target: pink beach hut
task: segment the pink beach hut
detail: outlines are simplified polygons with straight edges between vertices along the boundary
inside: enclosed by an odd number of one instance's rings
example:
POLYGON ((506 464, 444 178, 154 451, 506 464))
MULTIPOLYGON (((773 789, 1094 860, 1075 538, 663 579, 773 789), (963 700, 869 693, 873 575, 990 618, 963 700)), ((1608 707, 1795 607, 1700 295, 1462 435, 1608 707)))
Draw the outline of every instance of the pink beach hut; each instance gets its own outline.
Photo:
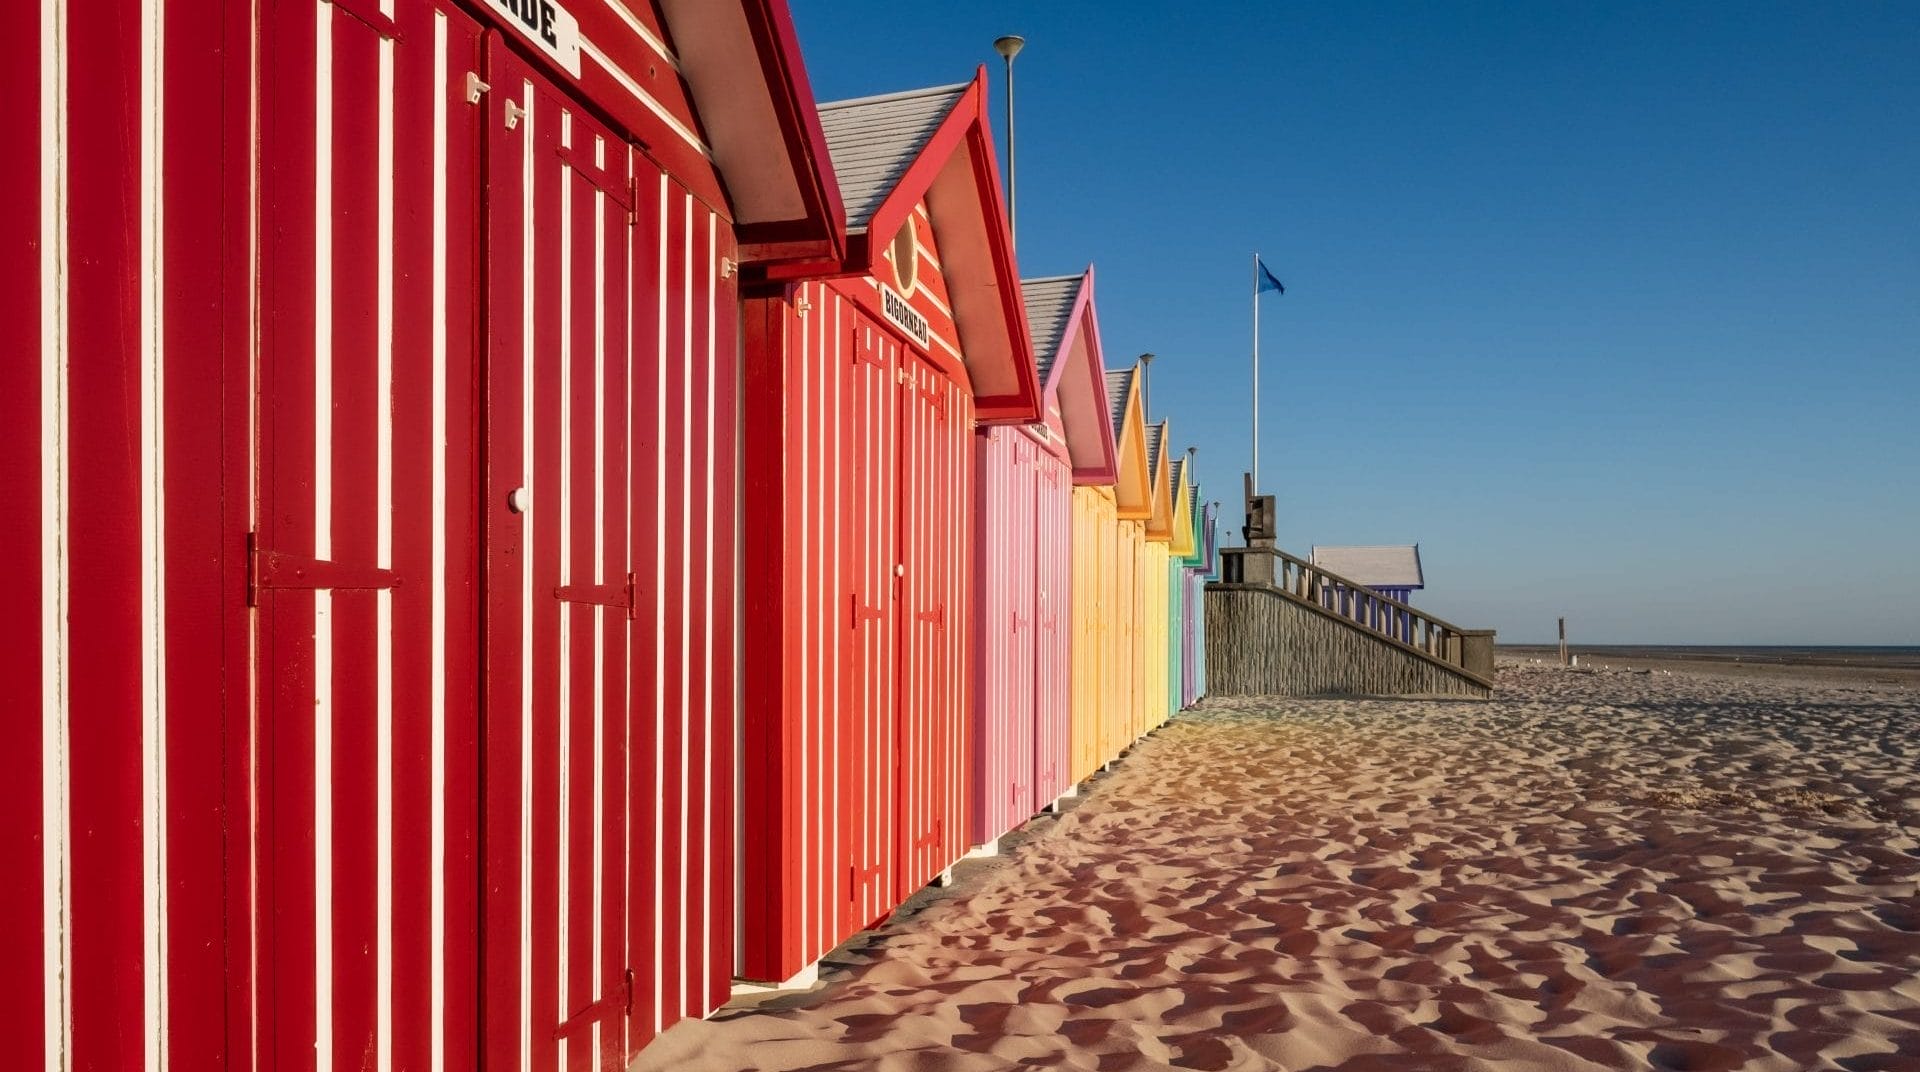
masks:
POLYGON ((977 511, 976 520, 974 716, 972 720, 973 791, 969 843, 987 846, 1069 791, 1074 781, 1071 768, 1072 490, 1076 484, 1112 484, 1117 478, 1116 448, 1106 406, 1106 390, 1093 299, 1093 270, 1021 282, 1043 400, 1041 420, 1027 425, 984 428, 976 436, 977 511))

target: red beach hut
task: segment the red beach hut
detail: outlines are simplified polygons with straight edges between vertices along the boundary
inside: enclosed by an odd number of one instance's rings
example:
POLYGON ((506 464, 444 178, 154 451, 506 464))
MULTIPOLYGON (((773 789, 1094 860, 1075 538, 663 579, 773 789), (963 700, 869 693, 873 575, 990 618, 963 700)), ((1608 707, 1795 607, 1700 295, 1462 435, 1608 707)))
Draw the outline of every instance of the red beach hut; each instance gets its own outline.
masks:
POLYGON ((537 5, 426 0, 299 0, 268 4, 51 0, 14 13, 16 55, 0 82, 29 127, 0 180, 0 275, 9 304, 0 322, 0 458, 25 508, 0 531, 0 554, 28 577, 0 612, 10 747, 0 751, 0 982, 11 1066, 88 1069, 615 1067, 661 1028, 723 1001, 731 978, 738 287, 743 273, 836 248, 840 210, 792 29, 780 0, 545 0, 537 5))
POLYGON ((985 428, 976 435, 977 486, 975 647, 972 740, 974 789, 969 844, 989 845, 1075 785, 1072 757, 1073 488, 1115 482, 1118 468, 1093 300, 1093 270, 1081 274, 1025 280, 1022 289, 1043 400, 1041 420, 1026 426, 985 428))
POLYGON ((800 278, 835 272, 834 280, 766 288, 747 301, 743 443, 749 468, 743 508, 744 686, 740 974, 765 981, 789 979, 946 868, 965 848, 968 808, 974 427, 1036 420, 1039 392, 986 116, 985 69, 969 83, 822 105, 820 114, 847 211, 846 257, 769 273, 800 278))

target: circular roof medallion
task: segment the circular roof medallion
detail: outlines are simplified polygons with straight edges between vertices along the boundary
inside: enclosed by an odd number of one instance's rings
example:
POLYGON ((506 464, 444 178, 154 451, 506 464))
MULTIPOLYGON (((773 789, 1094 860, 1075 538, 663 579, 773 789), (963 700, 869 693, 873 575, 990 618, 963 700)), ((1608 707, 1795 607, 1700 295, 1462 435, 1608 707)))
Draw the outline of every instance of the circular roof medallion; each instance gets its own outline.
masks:
POLYGON ((917 239, 917 222, 910 214, 894 237, 890 249, 890 254, 897 287, 903 296, 910 296, 914 291, 917 281, 919 262, 917 239))

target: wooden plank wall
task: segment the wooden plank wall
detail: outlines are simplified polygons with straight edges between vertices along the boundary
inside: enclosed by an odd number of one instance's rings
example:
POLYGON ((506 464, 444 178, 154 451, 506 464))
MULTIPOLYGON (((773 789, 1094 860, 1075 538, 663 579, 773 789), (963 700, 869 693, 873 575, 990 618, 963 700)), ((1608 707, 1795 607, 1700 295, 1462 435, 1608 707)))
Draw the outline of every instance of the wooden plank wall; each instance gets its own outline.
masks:
POLYGON ((1207 686, 1211 695, 1434 695, 1486 698, 1489 690, 1360 630, 1264 587, 1210 585, 1205 595, 1206 621, 1207 686))
POLYGON ((9 166, 0 171, 0 273, 7 315, 0 316, 0 459, 13 493, 0 544, 13 580, 0 614, 6 745, 0 752, 0 1021, 7 1025, 7 1067, 28 1069, 218 1068, 251 1049, 251 1015, 235 973, 251 954, 244 930, 228 945, 232 906, 249 896, 247 844, 224 833, 247 822, 245 532, 248 523, 249 301, 222 278, 247 271, 248 67, 252 44, 245 6, 101 0, 8 5, 10 61, 0 73, 12 127, 9 166))
POLYGON ((1172 711, 1169 695, 1170 667, 1170 640, 1177 632, 1169 604, 1169 565, 1171 558, 1167 543, 1148 539, 1140 550, 1137 562, 1138 605, 1136 609, 1140 639, 1139 648, 1143 694, 1141 721, 1127 742, 1165 723, 1172 711))
POLYGON ((976 598, 972 625, 974 637, 974 703, 969 729, 974 753, 970 773, 975 782, 967 837, 970 846, 989 843, 1034 813, 1038 604, 1038 555, 1055 551, 1041 546, 1036 531, 1040 461, 1058 464, 1029 436, 1017 428, 989 428, 975 435, 977 471, 976 598))
POLYGON ((740 975, 784 981, 887 912, 964 852, 970 744, 974 417, 972 398, 856 299, 869 289, 861 280, 805 284, 789 296, 748 300, 742 458, 744 463, 743 720, 740 975))
MULTIPOLYGON (((0 318, 0 455, 24 505, 0 546, 30 576, 0 614, 15 739, 0 757, 0 848, 13 869, 0 885, 0 993, 17 1067, 141 1069, 616 1066, 659 1028, 723 1001, 729 985, 733 594, 734 529, 735 297, 720 264, 735 253, 705 155, 686 145, 687 175, 631 147, 628 136, 665 143, 655 101, 599 102, 636 125, 609 129, 502 44, 483 54, 483 24, 453 0, 306 0, 269 4, 47 0, 20 28, 21 57, 0 80, 28 129, 1 180, 0 273, 16 315, 0 318), (482 726, 494 768, 482 845, 482 726), (489 606, 498 647, 483 648, 481 593, 512 598, 489 606), (481 961, 483 857, 491 921, 481 961)), ((622 14, 581 2, 582 20, 601 44, 643 37, 622 14)), ((669 94, 671 122, 692 131, 684 95, 669 94)))
POLYGON ((1061 796, 1076 780, 1070 776, 1071 697, 1072 677, 1071 599, 1072 577, 1072 475, 1067 461, 1045 452, 1039 457, 1035 533, 1037 544, 1035 563, 1038 580, 1035 605, 1037 654, 1035 662, 1036 718, 1033 781, 1035 811, 1061 796))

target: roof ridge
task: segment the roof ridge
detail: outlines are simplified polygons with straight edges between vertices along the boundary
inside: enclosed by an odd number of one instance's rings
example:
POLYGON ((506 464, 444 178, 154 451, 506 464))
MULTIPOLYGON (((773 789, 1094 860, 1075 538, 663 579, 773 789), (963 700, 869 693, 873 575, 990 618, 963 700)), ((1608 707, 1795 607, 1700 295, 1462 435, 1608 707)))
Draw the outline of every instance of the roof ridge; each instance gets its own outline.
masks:
POLYGON ((821 111, 935 95, 966 90, 972 82, 962 82, 921 88, 818 103, 815 108, 821 111))
POLYGON ((1023 285, 1042 283, 1057 282, 1083 279, 1085 275, 1084 270, 1080 272, 1046 276, 1023 277, 1020 281, 1023 285))

